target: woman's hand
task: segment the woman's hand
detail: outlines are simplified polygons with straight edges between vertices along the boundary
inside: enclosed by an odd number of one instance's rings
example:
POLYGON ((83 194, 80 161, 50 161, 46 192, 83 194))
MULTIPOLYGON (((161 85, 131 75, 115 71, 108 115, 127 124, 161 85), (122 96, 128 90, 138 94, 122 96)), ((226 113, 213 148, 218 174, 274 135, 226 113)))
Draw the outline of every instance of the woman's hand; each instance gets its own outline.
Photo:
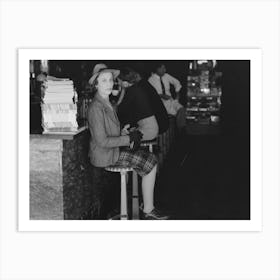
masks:
POLYGON ((130 139, 130 149, 134 151, 138 149, 140 146, 141 140, 143 136, 143 134, 138 130, 132 130, 134 131, 130 131, 129 135, 130 139))
POLYGON ((161 94, 160 96, 162 99, 167 100, 171 99, 171 97, 166 94, 161 94))
POLYGON ((117 100, 117 105, 118 107, 121 103, 125 95, 125 88, 121 87, 118 102, 117 100))
POLYGON ((126 124, 121 131, 121 135, 123 136, 124 135, 128 135, 129 134, 129 130, 130 126, 129 124, 126 124))
POLYGON ((130 83, 126 81, 122 81, 121 83, 121 87, 124 88, 128 88, 131 84, 130 83))

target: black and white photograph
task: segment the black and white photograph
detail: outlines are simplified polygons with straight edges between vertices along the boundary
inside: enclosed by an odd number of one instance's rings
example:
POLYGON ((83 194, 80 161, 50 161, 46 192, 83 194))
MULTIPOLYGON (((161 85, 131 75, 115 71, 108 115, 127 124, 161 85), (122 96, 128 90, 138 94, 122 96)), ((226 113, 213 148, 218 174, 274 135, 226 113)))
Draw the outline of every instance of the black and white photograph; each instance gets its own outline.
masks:
MULTIPOLYGON (((28 211, 30 221, 55 220, 89 221, 109 220, 119 220, 156 221, 154 227, 164 222, 172 220, 181 221, 251 221, 251 139, 251 69, 254 64, 250 59, 137 59, 67 60, 63 59, 29 60, 29 167, 28 211)), ((251 56, 260 50, 251 50, 251 56)))
POLYGON ((233 219, 237 220, 250 219, 250 61, 220 61, 204 60, 182 61, 51 61, 30 61, 30 201, 30 219, 143 219, 154 220, 177 219, 183 220, 190 219, 233 219))

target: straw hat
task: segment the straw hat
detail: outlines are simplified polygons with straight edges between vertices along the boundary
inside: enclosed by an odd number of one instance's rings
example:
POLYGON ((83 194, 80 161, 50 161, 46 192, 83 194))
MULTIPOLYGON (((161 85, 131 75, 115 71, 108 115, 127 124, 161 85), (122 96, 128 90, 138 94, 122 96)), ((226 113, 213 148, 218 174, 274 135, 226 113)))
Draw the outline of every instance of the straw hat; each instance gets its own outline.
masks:
POLYGON ((96 64, 93 70, 93 74, 91 78, 89 80, 89 84, 92 85, 101 72, 102 73, 109 72, 113 74, 113 77, 114 79, 120 74, 120 70, 106 68, 108 67, 104 64, 96 64))

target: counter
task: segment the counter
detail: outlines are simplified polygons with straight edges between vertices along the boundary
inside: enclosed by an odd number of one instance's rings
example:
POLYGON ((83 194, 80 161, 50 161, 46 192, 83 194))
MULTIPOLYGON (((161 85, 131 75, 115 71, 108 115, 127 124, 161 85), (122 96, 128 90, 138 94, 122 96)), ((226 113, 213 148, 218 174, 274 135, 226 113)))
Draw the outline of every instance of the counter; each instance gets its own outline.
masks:
POLYGON ((56 134, 30 134, 30 219, 50 220, 71 219, 77 220, 94 218, 98 209, 99 200, 94 194, 94 187, 91 180, 90 172, 91 166, 88 158, 89 130, 84 127, 71 134, 64 133, 56 134))

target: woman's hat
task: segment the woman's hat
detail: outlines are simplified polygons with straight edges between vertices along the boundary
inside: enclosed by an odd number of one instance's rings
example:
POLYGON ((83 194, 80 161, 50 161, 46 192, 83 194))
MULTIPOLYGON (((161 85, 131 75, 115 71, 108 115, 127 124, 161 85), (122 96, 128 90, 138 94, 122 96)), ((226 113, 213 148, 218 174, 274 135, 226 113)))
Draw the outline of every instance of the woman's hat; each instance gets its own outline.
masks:
POLYGON ((120 70, 106 68, 108 67, 104 64, 96 64, 93 70, 93 74, 91 78, 89 79, 89 83, 91 86, 99 75, 100 73, 109 72, 113 74, 113 78, 115 79, 120 73, 120 70))

